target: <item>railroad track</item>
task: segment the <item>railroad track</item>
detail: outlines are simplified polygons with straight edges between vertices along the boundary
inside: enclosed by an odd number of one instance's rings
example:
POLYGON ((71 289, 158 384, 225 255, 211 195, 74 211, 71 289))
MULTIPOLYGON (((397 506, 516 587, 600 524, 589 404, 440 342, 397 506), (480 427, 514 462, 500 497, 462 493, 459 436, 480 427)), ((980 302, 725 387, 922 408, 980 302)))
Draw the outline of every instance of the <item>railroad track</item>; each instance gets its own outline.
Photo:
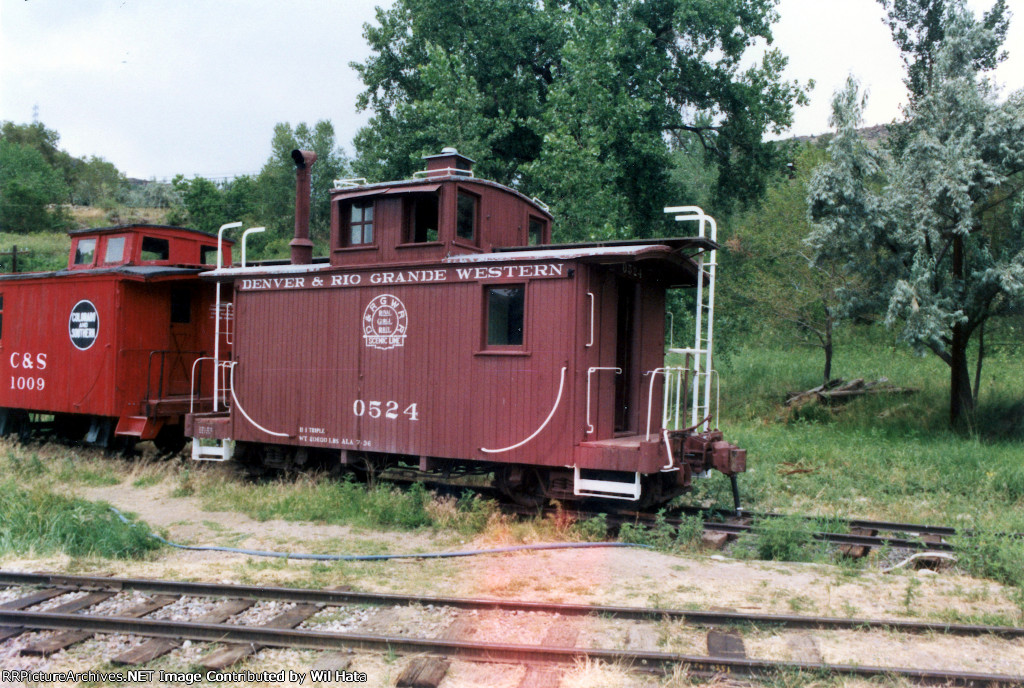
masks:
MULTIPOLYGON (((608 524, 616 527, 626 523, 637 525, 653 525, 660 520, 671 527, 681 525, 683 516, 698 516, 702 518, 705 530, 735 536, 753 532, 756 523, 771 519, 790 518, 811 523, 826 521, 837 531, 843 530, 848 532, 819 531, 813 533, 814 539, 841 546, 862 548, 861 553, 886 546, 920 551, 925 550, 944 552, 953 551, 954 545, 948 540, 954 536, 969 537, 974 534, 969 530, 960 530, 949 526, 829 517, 796 516, 747 510, 711 509, 684 506, 667 510, 660 516, 654 512, 639 512, 626 509, 611 509, 607 511, 549 507, 541 510, 503 503, 502 508, 507 512, 526 517, 555 515, 560 513, 582 521, 604 514, 608 524)), ((488 498, 501 499, 493 489, 459 482, 430 479, 424 483, 432 489, 453 493, 460 490, 467 490, 488 498)), ((398 483, 410 483, 414 481, 411 471, 397 471, 383 478, 398 483)), ((1024 537, 1023 533, 1014 533, 1013 537, 1024 537)))
POLYGON ((450 659, 522 664, 546 670, 584 660, 622 663, 640 672, 669 673, 684 665, 691 675, 707 676, 724 674, 757 678, 788 671, 857 676, 900 676, 916 683, 970 686, 1024 686, 1024 676, 908 667, 885 667, 805 661, 788 662, 746 658, 740 636, 709 631, 707 656, 658 651, 655 642, 625 650, 574 646, 573 620, 582 617, 679 623, 716 629, 723 627, 846 630, 979 636, 995 636, 1013 641, 1024 637, 1024 628, 894 620, 752 614, 733 612, 559 604, 503 600, 364 593, 347 590, 320 590, 0 571, 0 585, 24 587, 23 595, 0 606, 0 637, 9 638, 24 632, 46 629, 59 632, 23 646, 21 650, 47 655, 101 633, 131 634, 149 638, 112 662, 116 664, 142 665, 172 650, 185 640, 220 643, 224 646, 199 661, 209 671, 229 671, 234 664, 264 646, 352 652, 356 650, 421 655, 405 668, 421 677, 432 672, 440 680, 450 659), (297 627, 323 610, 347 605, 448 608, 457 611, 452 626, 438 638, 331 631, 297 627), (465 613, 529 613, 552 621, 548 635, 541 644, 513 644, 467 640, 472 634, 465 613), (148 618, 150 614, 185 596, 221 600, 201 618, 188 621, 148 618), (292 603, 293 607, 258 626, 231 624, 231 618, 262 601, 292 603), (90 614, 90 608, 129 590, 152 596, 114 615, 90 614), (70 591, 82 595, 46 611, 32 611, 32 607, 70 591))

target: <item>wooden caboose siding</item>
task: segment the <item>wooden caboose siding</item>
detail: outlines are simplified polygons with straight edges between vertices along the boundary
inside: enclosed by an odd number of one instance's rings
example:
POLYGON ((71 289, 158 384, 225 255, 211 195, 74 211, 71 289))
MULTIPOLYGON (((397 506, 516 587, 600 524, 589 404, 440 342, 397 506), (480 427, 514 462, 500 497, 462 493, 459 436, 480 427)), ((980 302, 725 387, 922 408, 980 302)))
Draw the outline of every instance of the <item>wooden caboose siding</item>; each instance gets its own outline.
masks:
POLYGON ((570 461, 574 428, 572 386, 575 297, 571 278, 555 279, 500 279, 441 284, 369 285, 349 288, 242 291, 235 293, 239 327, 235 349, 239 369, 235 384, 243 407, 254 420, 270 430, 296 436, 288 440, 265 435, 234 413, 235 439, 250 441, 292 443, 336 449, 357 449, 444 458, 472 458, 560 465, 570 461), (485 285, 526 284, 525 341, 521 353, 487 351, 483 337, 485 285), (408 327, 403 345, 383 350, 366 345, 360 325, 368 304, 381 294, 398 298, 406 309, 408 327), (555 401, 562 367, 568 367, 562 405, 544 432, 523 448, 500 454, 484 454, 479 448, 501 449, 527 438, 543 422, 555 401), (371 418, 370 403, 380 403, 381 417, 371 418), (385 418, 390 403, 397 418, 385 418), (362 405, 361 417, 354 412, 356 402, 362 405), (412 403, 418 420, 409 418, 412 403), (298 431, 309 427, 323 432, 298 431))
POLYGON ((117 415, 118 403, 114 387, 119 282, 107 275, 73 280, 35 279, 1 280, 0 285, 4 298, 4 324, 0 345, 0 364, 5 374, 0 383, 0 407, 17 408, 46 413, 78 413, 109 416, 117 415), (96 341, 86 350, 79 350, 71 342, 68 332, 68 321, 72 308, 83 299, 89 300, 98 311, 99 325, 96 341), (45 380, 43 389, 18 389, 18 378, 29 377, 45 380), (45 368, 39 368, 38 355, 45 355, 45 368), (31 361, 32 369, 26 369, 25 361, 31 361))

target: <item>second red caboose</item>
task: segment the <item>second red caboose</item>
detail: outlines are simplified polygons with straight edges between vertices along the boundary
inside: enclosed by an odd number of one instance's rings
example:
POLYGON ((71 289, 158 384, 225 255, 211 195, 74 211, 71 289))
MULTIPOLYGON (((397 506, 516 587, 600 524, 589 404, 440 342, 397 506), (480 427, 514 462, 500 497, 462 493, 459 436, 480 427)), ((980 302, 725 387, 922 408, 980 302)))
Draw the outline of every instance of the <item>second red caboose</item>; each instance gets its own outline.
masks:
MULTIPOLYGON (((68 439, 106 446, 117 437, 126 441, 154 439, 163 450, 180 449, 184 441, 182 419, 189 410, 209 409, 212 392, 208 384, 193 391, 192 380, 195 362, 212 355, 217 316, 213 288, 196 275, 217 265, 217 237, 180 227, 136 224, 74 231, 67 269, 51 272, 0 275, 0 364, 5 373, 0 383, 0 434, 17 433, 23 435, 52 424, 54 430, 68 439)), ((230 241, 222 258, 230 264, 230 241)))

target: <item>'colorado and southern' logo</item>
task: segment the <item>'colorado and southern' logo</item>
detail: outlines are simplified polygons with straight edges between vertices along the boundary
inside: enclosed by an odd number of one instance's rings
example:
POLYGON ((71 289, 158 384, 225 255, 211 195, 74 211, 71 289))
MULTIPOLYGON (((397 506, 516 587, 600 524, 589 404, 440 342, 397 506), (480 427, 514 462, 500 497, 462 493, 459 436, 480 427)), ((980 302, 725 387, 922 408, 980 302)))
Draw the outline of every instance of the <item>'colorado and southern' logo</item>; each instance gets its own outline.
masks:
POLYGON ((69 319, 69 335, 72 343, 78 350, 88 350, 96 341, 98 334, 99 319, 97 310, 93 303, 87 300, 81 300, 72 308, 69 319))
POLYGON ((400 299, 392 295, 386 294, 377 297, 370 301, 365 310, 362 321, 363 336, 367 347, 385 350, 403 346, 408 324, 406 308, 400 299))

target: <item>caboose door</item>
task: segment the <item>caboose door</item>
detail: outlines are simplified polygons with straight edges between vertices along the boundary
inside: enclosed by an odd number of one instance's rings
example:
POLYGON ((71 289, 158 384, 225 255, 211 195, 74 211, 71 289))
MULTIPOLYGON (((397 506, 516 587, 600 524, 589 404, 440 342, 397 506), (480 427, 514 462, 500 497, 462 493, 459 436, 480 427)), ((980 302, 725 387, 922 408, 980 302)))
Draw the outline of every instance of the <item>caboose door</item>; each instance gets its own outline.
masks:
POLYGON ((192 289, 183 287, 172 287, 169 291, 170 319, 169 347, 164 364, 165 368, 165 394, 169 396, 188 395, 191 390, 191 364, 199 356, 197 331, 198 319, 193 311, 195 307, 192 289))

